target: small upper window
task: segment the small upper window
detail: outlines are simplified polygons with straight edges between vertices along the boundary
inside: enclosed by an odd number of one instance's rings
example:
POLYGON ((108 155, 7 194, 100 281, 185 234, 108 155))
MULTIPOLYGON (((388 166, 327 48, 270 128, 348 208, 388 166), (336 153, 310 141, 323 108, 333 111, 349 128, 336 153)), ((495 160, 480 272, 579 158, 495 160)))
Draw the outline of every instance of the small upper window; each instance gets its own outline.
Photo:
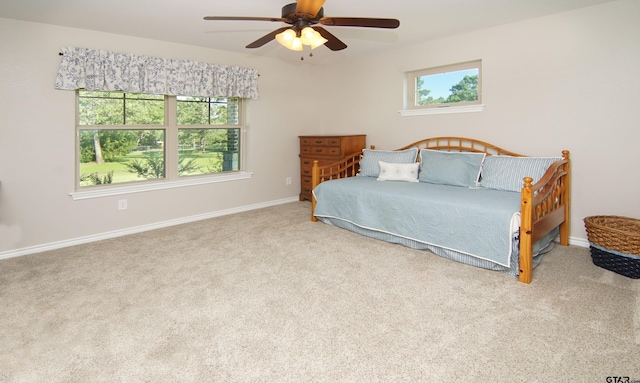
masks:
POLYGON ((474 61, 407 72, 407 90, 406 99, 407 109, 423 109, 455 106, 478 105, 482 103, 481 96, 481 60, 474 61))

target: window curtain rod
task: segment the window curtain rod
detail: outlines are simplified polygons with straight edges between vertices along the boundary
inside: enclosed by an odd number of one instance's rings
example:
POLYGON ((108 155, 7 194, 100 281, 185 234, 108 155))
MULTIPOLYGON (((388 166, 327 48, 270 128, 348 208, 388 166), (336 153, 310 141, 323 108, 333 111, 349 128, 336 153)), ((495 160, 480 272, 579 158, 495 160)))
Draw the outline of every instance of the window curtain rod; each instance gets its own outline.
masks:
POLYGON ((73 90, 77 89, 172 95, 191 96, 258 98, 258 72, 255 68, 237 67, 202 62, 154 57, 92 49, 72 47, 64 47, 58 54, 62 56, 54 88, 64 90, 73 90))

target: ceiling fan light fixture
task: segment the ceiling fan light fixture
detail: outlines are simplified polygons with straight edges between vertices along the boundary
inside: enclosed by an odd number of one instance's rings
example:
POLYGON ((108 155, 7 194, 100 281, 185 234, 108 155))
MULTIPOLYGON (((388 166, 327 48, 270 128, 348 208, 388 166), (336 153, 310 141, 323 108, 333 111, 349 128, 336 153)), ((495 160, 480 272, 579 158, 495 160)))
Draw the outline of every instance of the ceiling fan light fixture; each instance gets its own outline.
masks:
POLYGON ((306 45, 312 45, 312 44, 315 40, 315 35, 316 31, 312 28, 307 26, 303 29, 302 29, 300 37, 303 44, 306 45))
POLYGON ((310 27, 305 27, 301 32, 300 38, 303 44, 311 47, 312 50, 326 43, 328 40, 322 37, 319 32, 310 27))
POLYGON ((296 33, 293 29, 288 29, 280 33, 275 36, 276 41, 287 48, 290 49, 294 39, 296 38, 296 33))
POLYGON ((311 49, 314 49, 325 44, 328 40, 321 36, 320 33, 314 30, 314 38, 310 45, 311 49))
POLYGON ((295 37, 291 43, 291 46, 289 47, 288 48, 295 51, 302 51, 303 49, 303 45, 301 40, 299 37, 295 37))
POLYGON ((288 49, 296 51, 300 51, 304 48, 300 38, 297 36, 296 32, 292 29, 288 29, 280 33, 275 36, 276 41, 288 49))
POLYGON ((313 49, 326 43, 328 40, 322 37, 319 32, 310 27, 305 27, 300 33, 300 37, 297 37, 296 31, 292 29, 288 29, 280 33, 275 36, 276 41, 288 49, 296 51, 302 51, 304 45, 310 46, 313 49))

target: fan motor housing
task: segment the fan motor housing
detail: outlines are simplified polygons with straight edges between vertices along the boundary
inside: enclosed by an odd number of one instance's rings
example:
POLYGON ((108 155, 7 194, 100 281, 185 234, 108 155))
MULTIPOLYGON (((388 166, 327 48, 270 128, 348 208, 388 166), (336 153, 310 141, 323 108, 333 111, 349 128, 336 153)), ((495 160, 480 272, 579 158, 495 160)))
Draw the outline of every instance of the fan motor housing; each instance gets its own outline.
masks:
POLYGON ((296 13, 297 3, 292 3, 286 5, 282 7, 282 18, 289 19, 293 21, 300 18, 310 20, 315 20, 324 17, 323 8, 322 7, 314 17, 310 17, 310 15, 306 13, 296 13))

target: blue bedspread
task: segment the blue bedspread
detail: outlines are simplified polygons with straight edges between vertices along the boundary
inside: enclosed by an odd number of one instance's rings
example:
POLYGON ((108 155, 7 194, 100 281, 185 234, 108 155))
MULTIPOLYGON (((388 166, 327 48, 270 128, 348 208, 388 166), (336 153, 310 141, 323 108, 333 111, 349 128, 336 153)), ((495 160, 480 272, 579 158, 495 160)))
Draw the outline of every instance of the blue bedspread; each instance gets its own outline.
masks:
POLYGON ((513 232, 512 219, 519 219, 520 203, 520 193, 442 185, 419 182, 378 181, 372 177, 351 177, 342 179, 326 181, 317 186, 313 192, 317 202, 315 212, 316 217, 338 218, 364 228, 374 230, 457 251, 504 266, 510 267, 513 232))

